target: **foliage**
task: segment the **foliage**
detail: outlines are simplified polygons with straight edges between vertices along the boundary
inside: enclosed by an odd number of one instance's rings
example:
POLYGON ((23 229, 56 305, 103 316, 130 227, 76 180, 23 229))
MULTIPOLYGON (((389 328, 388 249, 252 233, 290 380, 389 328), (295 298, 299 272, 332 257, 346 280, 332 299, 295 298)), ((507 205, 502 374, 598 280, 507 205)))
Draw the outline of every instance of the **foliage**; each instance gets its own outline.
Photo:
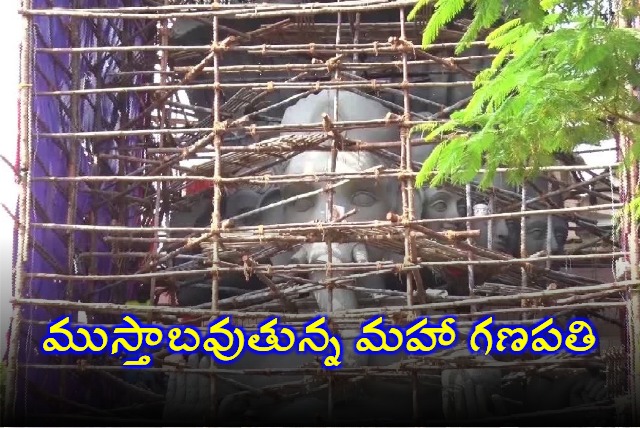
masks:
MULTIPOLYGON (((465 108, 452 114, 447 123, 427 122, 413 129, 427 133, 426 141, 441 140, 425 162, 417 178, 417 185, 439 185, 446 181, 461 184, 471 181, 481 166, 488 168, 481 185, 491 184, 496 167, 507 166, 518 169, 507 177, 512 184, 520 183, 536 174, 539 167, 552 164, 554 153, 571 153, 578 144, 596 144, 619 133, 627 134, 633 141, 640 141, 640 102, 628 89, 640 85, 640 76, 637 67, 640 56, 640 34, 635 29, 615 27, 602 16, 603 7, 600 3, 569 0, 473 0, 436 0, 434 12, 424 31, 423 42, 425 46, 433 42, 441 29, 453 20, 465 6, 472 5, 475 15, 456 52, 461 52, 485 30, 497 24, 485 39, 490 49, 498 50, 491 67, 476 76, 472 98, 465 108), (525 167, 534 167, 526 172, 525 167)), ((419 0, 409 16, 411 21, 418 11, 429 4, 432 0, 419 0)), ((630 160, 640 152, 640 144, 634 144, 630 160)), ((624 9, 625 14, 634 15, 636 10, 624 9)))

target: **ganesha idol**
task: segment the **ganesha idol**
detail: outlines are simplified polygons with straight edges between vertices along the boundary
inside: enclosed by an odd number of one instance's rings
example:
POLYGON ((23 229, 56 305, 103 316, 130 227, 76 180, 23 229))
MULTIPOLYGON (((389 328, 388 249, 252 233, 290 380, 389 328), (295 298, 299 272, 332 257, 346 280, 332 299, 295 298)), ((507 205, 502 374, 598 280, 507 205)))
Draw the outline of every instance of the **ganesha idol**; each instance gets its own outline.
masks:
MULTIPOLYGON (((376 179, 369 178, 353 178, 333 189, 333 210, 335 214, 353 213, 345 220, 350 222, 384 220, 389 212, 397 212, 400 205, 400 184, 397 179, 384 177, 376 179)), ((335 97, 338 96, 338 121, 366 121, 383 119, 390 112, 378 103, 347 91, 324 90, 317 94, 308 96, 286 110, 281 123, 285 125, 322 123, 324 114, 332 116, 335 97)), ((327 212, 327 193, 323 192, 265 210, 259 224, 325 222, 332 218, 327 212)), ((389 260, 401 261, 404 256, 360 243, 331 243, 332 263, 362 263, 389 260)), ((306 174, 311 175, 331 172, 331 152, 327 150, 310 150, 295 156, 282 165, 282 173, 288 175, 306 174)), ((335 173, 354 173, 381 167, 389 167, 390 162, 369 151, 354 152, 339 151, 336 158, 335 173)), ((328 245, 324 242, 303 244, 299 249, 277 255, 270 260, 274 265, 301 264, 321 264, 329 262, 328 245)), ((314 296, 321 312, 348 310, 358 308, 358 297, 354 291, 338 288, 330 292, 326 290, 315 291, 314 296)), ((260 207, 324 188, 327 182, 320 181, 300 181, 285 184, 268 192, 261 202, 260 207)), ((343 137, 370 143, 399 141, 399 130, 394 125, 374 128, 345 130, 343 137)), ((384 289, 384 280, 379 276, 369 276, 355 282, 357 286, 373 289, 384 289)), ((349 352, 344 361, 360 365, 367 358, 349 352)), ((323 281, 325 273, 313 273, 309 275, 311 281, 323 281)), ((333 271, 338 275, 345 273, 333 271)))
MULTIPOLYGON (((347 222, 385 220, 388 212, 401 212, 401 185, 397 178, 386 177, 353 178, 334 188, 332 211, 339 215, 350 213, 347 222)), ((282 120, 282 125, 322 123, 324 113, 332 117, 335 97, 338 96, 337 121, 359 122, 384 119, 390 112, 379 103, 347 91, 324 90, 317 94, 308 96, 286 110, 282 120)), ((326 390, 320 390, 289 401, 271 404, 269 397, 248 397, 233 388, 233 384, 220 382, 216 386, 220 399, 219 416, 245 415, 255 408, 264 409, 260 420, 280 420, 278 414, 290 419, 307 415, 309 411, 324 413, 326 409, 326 390)), ((322 222, 337 218, 327 212, 327 192, 320 192, 313 195, 268 208, 252 217, 251 223, 265 225, 322 222)), ((183 382, 180 375, 172 375, 165 414, 174 416, 186 407, 198 412, 206 412, 210 397, 205 376, 187 376, 183 382), (187 402, 190 381, 193 385, 194 403, 187 402)), ((362 263, 384 261, 401 262, 405 255, 358 242, 333 242, 331 246, 331 263, 362 263)), ((314 366, 314 356, 306 354, 256 355, 248 353, 228 366, 232 370, 281 368, 290 369, 303 365, 314 366)), ((301 153, 278 166, 278 174, 307 174, 311 176, 331 171, 331 152, 327 150, 312 150, 301 153)), ((392 389, 400 394, 396 397, 387 384, 372 380, 367 387, 371 389, 364 398, 361 393, 349 398, 351 409, 373 407, 387 415, 396 411, 377 404, 384 402, 398 403, 400 395, 410 393, 405 384, 395 385, 392 389)), ((324 264, 330 260, 327 242, 306 243, 270 258, 273 265, 307 264, 324 264)), ((391 167, 390 162, 371 151, 352 152, 338 151, 335 166, 335 173, 358 173, 378 167, 391 167)), ((321 289, 313 293, 319 314, 359 308, 359 294, 351 289, 338 288, 331 290, 321 289)), ((257 207, 263 207, 316 190, 322 190, 326 184, 319 180, 299 180, 272 187, 261 199, 257 207)), ((397 363, 396 357, 387 362, 382 356, 355 353, 353 341, 360 331, 344 329, 339 332, 342 339, 342 367, 348 367, 397 363)), ((344 137, 369 143, 399 141, 399 129, 393 125, 365 129, 350 129, 343 132, 344 137)), ((299 375, 243 376, 230 373, 226 378, 252 388, 264 388, 276 384, 299 381, 299 375)), ((427 210, 423 201, 424 189, 414 189, 415 203, 414 219, 432 215, 446 216, 449 212, 438 211, 437 198, 432 198, 427 210)), ((385 281, 380 275, 370 275, 353 281, 356 286, 373 290, 385 288, 385 281)), ((211 359, 191 357, 189 365, 206 369, 211 359)), ((326 280, 325 272, 309 273, 309 281, 320 282, 326 280)), ((339 276, 348 273, 333 270, 332 276, 339 276)))

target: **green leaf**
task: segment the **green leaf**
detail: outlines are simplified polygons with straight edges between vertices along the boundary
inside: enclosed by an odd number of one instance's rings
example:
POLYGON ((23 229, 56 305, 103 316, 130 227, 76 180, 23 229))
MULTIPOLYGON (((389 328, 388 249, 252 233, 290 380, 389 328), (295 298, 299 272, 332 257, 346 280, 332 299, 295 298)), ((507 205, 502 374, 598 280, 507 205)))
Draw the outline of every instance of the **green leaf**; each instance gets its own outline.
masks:
POLYGON ((470 43, 476 39, 481 31, 490 27, 500 18, 503 10, 502 3, 494 0, 475 0, 474 4, 474 8, 476 16, 461 39, 455 51, 457 55, 470 46, 470 43))
POLYGON ((435 10, 423 33, 422 43, 425 48, 435 41, 441 29, 451 22, 464 8, 467 0, 438 0, 435 5, 435 10))
MULTIPOLYGON (((438 138, 442 141, 423 164, 416 183, 438 185, 448 181, 461 184, 476 179, 478 169, 483 165, 487 170, 480 182, 480 186, 492 183, 496 168, 504 166, 516 169, 505 176, 511 184, 519 184, 535 175, 541 166, 553 164, 555 154, 572 152, 577 145, 609 138, 616 133, 627 135, 634 141, 640 141, 640 101, 628 91, 628 86, 640 86, 638 63, 640 56, 640 32, 634 29, 616 28, 603 21, 597 3, 559 0, 511 0, 505 3, 494 0, 472 0, 474 17, 456 52, 460 51, 496 22, 504 22, 485 37, 490 49, 498 51, 489 68, 478 73, 474 82, 473 95, 465 108, 453 113, 447 123, 432 122, 413 128, 425 133, 425 140, 430 141, 438 138)), ((465 0, 439 0, 425 30, 423 41, 426 46, 435 40, 440 30, 453 21, 465 5, 465 0)), ((640 159, 640 143, 636 143, 625 161, 640 159)), ((640 197, 631 205, 634 215, 640 216, 640 197)))
POLYGON ((410 12, 407 17, 407 21, 411 22, 412 21, 413 21, 419 12, 429 4, 431 0, 418 0, 418 1, 414 7, 410 12))
POLYGON ((509 21, 508 21, 500 26, 494 30, 486 37, 485 42, 492 42, 496 38, 506 33, 516 27, 522 24, 521 18, 515 18, 509 21))

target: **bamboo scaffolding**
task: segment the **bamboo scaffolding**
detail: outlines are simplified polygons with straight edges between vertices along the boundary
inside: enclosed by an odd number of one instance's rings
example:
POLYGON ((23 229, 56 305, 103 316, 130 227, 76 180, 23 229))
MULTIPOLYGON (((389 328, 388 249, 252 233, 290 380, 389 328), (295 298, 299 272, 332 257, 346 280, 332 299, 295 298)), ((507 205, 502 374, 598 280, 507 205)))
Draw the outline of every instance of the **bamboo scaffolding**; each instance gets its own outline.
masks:
MULTIPOLYGON (((473 184, 443 188, 464 199, 467 216, 444 219, 416 219, 415 179, 420 166, 410 149, 426 145, 410 129, 425 120, 441 123, 470 100, 465 94, 451 100, 452 91, 467 91, 485 62, 495 58, 482 41, 471 46, 483 50, 461 58, 452 56, 466 25, 461 21, 425 50, 418 45, 423 22, 406 23, 406 7, 414 7, 415 0, 350 0, 331 3, 174 5, 165 0, 143 7, 32 9, 26 2, 21 12, 25 22, 72 19, 62 30, 74 41, 68 46, 50 46, 44 33, 25 34, 22 74, 20 170, 22 194, 17 217, 19 258, 14 299, 14 329, 11 336, 6 410, 16 407, 16 369, 60 370, 68 376, 78 370, 95 371, 129 392, 160 402, 162 397, 113 376, 124 368, 89 356, 80 366, 72 363, 74 357, 57 364, 18 363, 17 353, 19 325, 46 327, 47 322, 23 317, 34 306, 55 314, 78 311, 107 317, 109 327, 125 311, 159 324, 189 324, 203 332, 211 316, 231 315, 245 328, 273 315, 299 329, 318 309, 312 292, 323 290, 348 290, 358 295, 358 309, 329 312, 333 328, 357 330, 364 319, 381 314, 404 322, 422 314, 457 312, 460 337, 466 340, 473 323, 483 315, 494 314, 499 322, 533 324, 532 315, 592 316, 623 330, 627 328, 601 313, 604 309, 628 310, 628 293, 639 281, 598 280, 552 269, 559 261, 574 267, 610 266, 616 258, 636 258, 635 247, 617 244, 613 230, 586 215, 626 207, 631 184, 621 183, 619 203, 613 169, 623 170, 621 162, 598 165, 559 165, 541 168, 541 172, 586 172, 587 179, 566 184, 551 179, 537 196, 500 189, 484 190, 473 184), (531 215, 568 217, 585 241, 574 245, 564 254, 551 255, 549 226, 543 254, 512 256, 497 252, 491 235, 498 220, 518 220, 523 224, 531 215), (394 179, 400 184, 402 210, 376 221, 349 221, 353 211, 340 215, 332 210, 338 187, 356 179, 394 179), (322 182, 325 188, 233 216, 224 214, 223 192, 240 187, 322 182), (269 209, 311 196, 324 198, 327 217, 318 222, 241 226, 235 224, 269 209), (336 92, 333 108, 319 123, 280 125, 281 112, 302 98, 330 88, 336 92), (345 90, 378 103, 392 112, 383 119, 359 121, 339 121, 339 106, 345 90), (334 263, 331 244, 360 242, 400 257, 401 262, 334 263), (308 150, 330 151, 329 172, 313 174, 271 174, 269 170, 308 150), (329 262, 271 265, 263 260, 309 243, 326 243, 329 262), (459 267, 466 275, 469 296, 451 296, 422 277, 423 271, 459 267), (32 150, 30 129, 39 126, 38 138, 47 139, 64 153, 67 173, 54 177, 32 150), (203 199, 211 201, 211 223, 203 227, 167 227, 162 223, 166 213, 195 208, 203 199), (384 159, 385 164, 367 171, 335 173, 337 151, 368 151, 384 159), (189 45, 184 39, 171 40, 169 21, 193 19, 213 34, 212 44, 189 45), (62 195, 68 205, 64 222, 46 214, 49 207, 29 196, 32 183, 62 195), (346 139, 341 132, 393 126, 400 128, 399 140, 376 143, 346 139), (65 125, 55 132, 30 110, 33 95, 53 101, 65 125), (33 279, 45 284, 64 284, 64 300, 33 298, 23 288, 33 279), (211 302, 176 307, 175 293, 183 287, 211 290, 211 302), (65 245, 64 267, 31 233, 47 230, 65 245), (28 68, 34 55, 49 58, 72 84, 61 85, 38 66, 28 68), (129 284, 149 286, 150 306, 123 305, 129 284), (597 203, 568 209, 549 202, 551 196, 592 195, 597 203), (360 285, 380 275, 399 276, 399 289, 374 290, 360 285), (362 22, 360 14, 386 10, 398 15, 397 22, 362 22), (480 233, 470 221, 489 221, 488 249, 474 244, 480 233), (24 263, 31 249, 54 269, 25 269, 24 263), (78 197, 88 194, 95 198, 84 219, 77 218, 78 197), (473 202, 489 200, 492 215, 472 216, 473 202), (158 25, 157 44, 148 37, 137 46, 135 39, 151 25, 158 25), (83 150, 98 163, 90 173, 79 172, 83 150), (134 36, 117 27, 124 20, 143 20, 134 36), (86 25, 96 39, 87 43, 77 39, 77 25, 86 25), (82 103, 101 123, 84 123, 78 107, 82 103), (120 72, 99 74, 100 63, 109 60, 117 64, 120 72), (335 22, 314 24, 303 17, 334 14, 335 22), (112 217, 111 225, 97 225, 98 211, 105 207, 112 217), (115 45, 100 30, 101 21, 120 35, 115 45), (96 81, 86 83, 76 70, 87 64, 96 81), (464 224, 464 230, 435 231, 429 228, 451 223, 464 224), (120 116, 116 126, 108 125, 105 102, 120 116), (256 30, 242 31, 234 25, 261 18, 256 30), (109 290, 114 297, 109 303, 96 303, 94 297, 109 290), (162 290, 174 295, 164 307, 156 302, 162 290), (249 290, 244 281, 254 275, 260 285, 249 290), (304 275, 324 272, 324 280, 311 281, 304 275), (141 110, 131 115, 130 101, 143 103, 141 110), (79 231, 90 235, 89 246, 79 242, 79 231), (191 185, 200 184, 208 190, 194 195, 191 185), (114 265, 110 270, 97 269, 104 261, 114 265), (138 218, 140 227, 127 221, 130 214, 138 218), (33 178, 34 165, 46 172, 33 178), (425 81, 439 74, 446 76, 442 81, 425 81), (30 36, 39 40, 39 47, 31 46, 30 36), (31 84, 44 81, 36 93, 31 84), (144 75, 147 84, 134 81, 144 75), (279 135, 291 131, 306 135, 279 135), (133 147, 123 142, 138 139, 133 147)), ((326 390, 329 419, 333 418, 338 381, 355 384, 368 377, 403 381, 411 395, 414 421, 421 417, 421 384, 438 381, 441 370, 455 368, 501 368, 512 372, 557 373, 575 368, 604 368, 604 360, 597 356, 488 363, 474 358, 456 358, 446 351, 426 358, 412 356, 388 367, 345 368, 328 374, 317 366, 282 369, 189 368, 177 363, 147 370, 151 373, 201 374, 210 378, 212 414, 216 412, 222 382, 239 389, 238 397, 278 394, 286 400, 326 390), (258 389, 227 376, 309 375, 310 379, 258 389)), ((65 398, 63 385, 58 402, 106 422, 129 408, 104 410, 65 398)))

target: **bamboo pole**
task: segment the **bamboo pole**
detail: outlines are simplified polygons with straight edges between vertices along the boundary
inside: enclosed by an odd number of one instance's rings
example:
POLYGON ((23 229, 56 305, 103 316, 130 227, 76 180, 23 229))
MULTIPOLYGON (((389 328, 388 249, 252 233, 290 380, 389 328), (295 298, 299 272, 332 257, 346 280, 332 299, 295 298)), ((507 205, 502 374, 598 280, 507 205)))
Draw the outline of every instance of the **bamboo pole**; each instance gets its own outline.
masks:
MULTIPOLYGON (((485 363, 481 360, 477 359, 465 361, 455 361, 430 356, 429 365, 412 365, 407 364, 400 367, 368 367, 365 376, 378 376, 386 374, 401 373, 405 379, 408 372, 414 371, 427 372, 437 372, 446 367, 455 366, 462 368, 497 368, 509 370, 520 370, 526 368, 544 367, 550 365, 548 360, 533 360, 525 361, 485 363)), ((224 375, 263 376, 290 375, 319 375, 321 368, 299 368, 248 369, 229 369, 217 368, 214 372, 216 376, 224 375)), ((180 367, 168 367, 164 368, 145 368, 144 372, 155 373, 163 373, 206 374, 210 373, 210 369, 196 369, 180 367)), ((554 363, 562 366, 575 367, 588 367, 595 364, 602 366, 601 362, 583 358, 577 358, 560 360, 554 363)), ((37 364, 28 364, 25 368, 48 370, 78 370, 78 366, 72 365, 68 366, 37 364)), ((82 369, 88 371, 119 372, 128 368, 116 365, 105 365, 101 366, 85 365, 82 369)), ((342 368, 332 372, 333 376, 342 377, 363 376, 362 371, 357 369, 342 368)))
MULTIPOLYGON (((208 52, 214 50, 221 52, 239 52, 265 55, 271 53, 280 53, 284 54, 295 53, 324 53, 328 54, 351 53, 355 50, 364 53, 393 54, 405 50, 409 52, 413 51, 414 47, 410 40, 405 40, 404 44, 386 42, 358 43, 346 43, 340 44, 328 43, 282 44, 272 45, 268 44, 256 45, 239 45, 224 47, 205 45, 189 45, 185 46, 164 44, 160 45, 154 45, 110 46, 102 46, 59 48, 39 48, 36 52, 49 53, 84 53, 107 52, 127 52, 132 51, 143 52, 147 51, 158 52, 208 52)), ((442 49, 455 48, 458 43, 439 43, 430 45, 428 49, 442 49)), ((472 46, 485 46, 486 42, 474 42, 472 46)), ((434 64, 439 61, 431 60, 434 64)), ((422 47, 415 47, 415 49, 422 49, 422 47)), ((208 71, 214 71, 210 67, 208 71)), ((280 66, 281 69, 287 66, 280 66)))
MULTIPOLYGON (((19 148, 20 158, 20 190, 18 202, 19 209, 18 216, 19 221, 16 266, 14 298, 23 299, 23 289, 25 285, 25 266, 29 245, 31 185, 31 172, 32 134, 33 114, 32 109, 33 77, 32 51, 33 21, 25 15, 22 20, 24 31, 21 46, 20 85, 19 113, 20 117, 20 144, 19 148)), ((8 422, 16 419, 18 353, 21 335, 22 307, 16 304, 13 308, 12 326, 9 341, 9 355, 7 367, 6 386, 6 393, 4 399, 4 413, 8 422)), ((32 0, 23 0, 22 8, 31 8, 32 0)))
MULTIPOLYGON (((247 64, 245 65, 228 65, 220 67, 220 73, 258 73, 279 72, 283 70, 283 65, 255 64, 247 64)), ((391 60, 387 62, 341 62, 336 66, 343 71, 365 71, 391 67, 402 67, 402 61, 391 60)), ((326 71, 326 65, 313 63, 308 64, 298 63, 284 65, 285 70, 298 72, 305 71, 326 71)), ((478 61, 495 58, 496 54, 488 54, 486 55, 476 55, 460 57, 446 57, 441 59, 455 63, 463 63, 471 61, 478 61)), ((439 62, 434 60, 408 60, 406 65, 410 68, 439 64, 439 62)), ((181 73, 188 71, 188 67, 177 66, 172 69, 172 73, 181 73)), ((212 67, 205 67, 202 73, 212 73, 212 67)), ((40 48, 39 51, 46 52, 50 52, 53 50, 40 48)), ((355 41, 354 45, 359 45, 355 41)))
MULTIPOLYGON (((250 183, 261 184, 276 183, 280 184, 303 181, 309 182, 318 180, 329 181, 335 181, 354 178, 404 178, 409 177, 413 178, 417 176, 417 172, 404 171, 393 168, 386 168, 381 165, 377 171, 347 172, 340 173, 324 172, 319 172, 315 174, 283 175, 270 176, 260 175, 251 175, 236 177, 221 177, 217 180, 223 184, 240 183, 250 183)), ((151 182, 160 180, 167 182, 179 182, 202 181, 214 182, 215 178, 204 175, 160 176, 152 175, 144 176, 96 176, 74 177, 35 177, 34 182, 112 182, 151 182)), ((596 210, 592 207, 575 207, 587 211, 596 210)), ((619 208, 622 204, 618 203, 614 205, 619 208)))
MULTIPOLYGON (((66 191, 68 204, 66 218, 66 223, 69 225, 76 223, 78 191, 78 182, 70 182, 66 191)), ((79 132, 81 127, 80 107, 81 97, 73 94, 70 98, 70 126, 72 132, 79 132)), ((75 269, 76 264, 75 259, 76 248, 75 235, 74 231, 67 231, 67 261, 66 272, 69 274, 76 274, 75 269)), ((78 146, 72 141, 68 141, 67 146, 68 160, 67 171, 68 177, 76 177, 78 174, 78 146)), ((75 52, 70 54, 70 65, 72 70, 71 83, 71 88, 75 90, 80 88, 80 76, 78 72, 81 62, 80 53, 75 52)), ((69 40, 71 46, 80 46, 79 20, 71 18, 69 40)), ((58 386, 59 396, 65 398, 67 391, 68 374, 63 372, 60 378, 60 382, 58 386)), ((75 286, 73 282, 67 281, 65 285, 65 300, 72 300, 75 286)), ((62 356, 62 364, 69 364, 69 356, 62 356)), ((74 7, 78 6, 79 2, 74 0, 74 7)))
MULTIPOLYGON (((629 289, 626 309, 627 345, 628 354, 629 392, 631 397, 632 423, 640 422, 640 352, 638 348, 640 341, 640 291, 637 286, 629 289)), ((623 221, 623 226, 628 234, 626 246, 629 252, 628 259, 630 266, 629 276, 632 281, 638 279, 638 250, 638 226, 634 215, 629 213, 625 210, 623 221)), ((625 183, 626 191, 624 202, 629 203, 635 198, 638 185, 637 174, 637 163, 633 163, 630 167, 623 170, 622 178, 625 183)), ((621 143, 623 156, 629 156, 632 143, 627 136, 621 136, 621 143)))
MULTIPOLYGON (((198 4, 165 4, 159 3, 152 6, 123 6, 115 8, 95 8, 85 9, 84 11, 97 13, 119 11, 130 13, 152 13, 169 11, 200 10, 208 11, 212 9, 215 10, 232 10, 259 13, 263 11, 278 10, 289 10, 292 6, 285 4, 267 4, 269 3, 258 4, 256 8, 251 5, 236 3, 217 3, 212 5, 208 3, 198 4)), ((345 7, 361 6, 368 7, 374 4, 385 3, 387 0, 374 0, 356 1, 350 0, 343 2, 339 5, 330 7, 332 10, 341 11, 345 7)), ((317 7, 326 6, 326 3, 307 2, 299 5, 302 8, 309 9, 309 12, 314 12, 317 7)), ((78 8, 68 9, 63 10, 75 10, 79 12, 84 10, 78 8)), ((224 16, 215 13, 210 16, 224 16)), ((56 16, 56 14, 51 15, 56 16)))
MULTIPOLYGON (((152 233, 156 231, 167 232, 207 232, 209 228, 183 227, 149 227, 141 228, 122 226, 63 225, 54 223, 33 223, 32 228, 67 230, 136 233, 152 233)), ((521 212, 505 213, 500 213, 474 217, 474 220, 503 219, 511 219, 534 215, 543 215, 548 214, 557 215, 575 212, 584 212, 584 211, 622 208, 624 204, 607 204, 591 206, 530 211, 526 213, 521 212)), ((265 225, 261 227, 251 226, 244 226, 233 228, 237 232, 256 232, 260 230, 269 231, 280 230, 315 231, 340 230, 345 228, 345 224, 316 223, 312 225, 308 223, 289 223, 285 225, 265 225)), ((392 226, 394 222, 377 220, 370 222, 348 222, 348 228, 352 230, 392 226)), ((423 225, 462 221, 466 221, 467 217, 456 217, 449 219, 431 219, 413 220, 408 224, 415 225, 423 225)), ((318 191, 305 193, 302 197, 313 196, 318 191)), ((251 215, 262 211, 252 210, 251 215)), ((236 219, 247 216, 242 213, 242 217, 236 215, 236 219)), ((281 205, 290 201, 286 201, 273 206, 281 205)), ((338 182, 334 186, 345 183, 338 182)))
MULTIPOLYGON (((334 311, 333 298, 333 291, 336 284, 333 278, 332 266, 333 262, 332 239, 328 235, 325 240, 327 251, 327 267, 325 273, 325 283, 322 288, 326 289, 328 293, 328 307, 329 317, 332 317, 334 311)), ((323 117, 332 135, 330 155, 331 153, 329 172, 334 173, 336 168, 338 149, 338 143, 343 144, 342 135, 334 129, 326 113, 323 117)), ((334 200, 335 192, 333 187, 328 186, 326 189, 326 220, 331 223, 337 221, 338 214, 335 211, 334 200)), ((333 377, 329 374, 327 382, 327 418, 330 423, 333 419, 334 415, 334 387, 335 381, 333 377)), ((339 120, 339 99, 340 91, 336 88, 333 103, 333 111, 332 117, 333 121, 339 120)), ((335 46, 341 45, 340 29, 342 24, 342 14, 337 12, 336 17, 337 21, 336 25, 335 46)), ((339 82, 341 78, 339 70, 335 69, 332 77, 332 81, 339 82)), ((341 0, 336 0, 339 4, 341 0)), ((336 60, 340 57, 336 55, 336 60)))
MULTIPOLYGON (((220 148, 222 144, 222 135, 220 123, 220 112, 221 92, 220 77, 218 68, 220 64, 220 52, 214 49, 213 63, 215 83, 214 88, 214 99, 212 108, 212 112, 214 133, 214 167, 213 198, 212 202, 213 206, 210 235, 213 240, 212 262, 213 268, 211 295, 211 311, 217 311, 219 306, 219 273, 218 271, 220 263, 220 237, 219 232, 221 228, 221 207, 222 190, 220 179, 222 175, 221 156, 220 148)), ((210 416, 214 421, 218 412, 216 377, 210 376, 210 416)), ((219 36, 219 20, 218 16, 213 16, 213 37, 212 48, 218 44, 219 36)), ((216 364, 212 360, 210 369, 212 373, 216 364)), ((214 0, 214 8, 219 6, 218 1, 214 0)))
MULTIPOLYGON (((621 292, 627 291, 630 286, 636 285, 638 281, 621 281, 616 283, 612 283, 566 289, 548 290, 531 293, 521 293, 510 295, 479 297, 459 300, 415 305, 411 307, 403 306, 390 306, 378 308, 368 308, 354 309, 334 314, 332 318, 336 321, 361 318, 380 314, 389 315, 404 314, 415 311, 425 312, 432 311, 441 311, 467 307, 471 305, 491 305, 517 302, 521 300, 546 299, 563 296, 585 294, 602 291, 621 292)), ((60 300, 32 299, 23 298, 11 300, 15 304, 20 306, 27 305, 34 305, 71 310, 81 310, 93 313, 109 313, 116 314, 129 313, 145 315, 150 313, 167 315, 215 317, 226 315, 239 319, 260 319, 273 316, 281 318, 283 322, 296 321, 308 321, 310 314, 298 314, 269 312, 215 311, 204 309, 183 308, 166 306, 161 307, 120 305, 107 303, 85 303, 60 300)), ((624 307, 625 302, 594 302, 543 307, 525 308, 515 307, 503 310, 502 313, 518 313, 524 311, 552 311, 581 308, 624 307)))
MULTIPOLYGON (((153 227, 160 227, 161 217, 161 204, 165 182, 159 179, 155 184, 156 190, 155 202, 153 212, 153 227)), ((169 41, 169 20, 160 20, 157 24, 157 30, 161 44, 166 45, 169 41)), ((170 118, 170 114, 165 103, 158 110, 160 129, 167 128, 170 118)), ((151 252, 149 256, 152 260, 157 259, 159 250, 159 235, 156 230, 154 240, 151 246, 151 252)), ((160 51, 160 71, 166 71, 169 69, 169 61, 168 52, 160 51)), ((150 287, 149 302, 155 302, 156 290, 156 278, 152 278, 150 282, 150 287)), ((159 136, 159 147, 164 148, 166 141, 166 134, 159 136)), ((161 85, 166 86, 168 83, 168 76, 163 73, 160 77, 161 85)), ((161 176, 165 176, 164 171, 161 171, 161 176)), ((164 0, 165 5, 168 4, 168 0, 164 0)), ((153 320, 149 318, 149 323, 153 320)))
POLYGON ((36 96, 43 97, 74 95, 87 95, 113 93, 126 93, 160 91, 172 91, 206 89, 234 89, 249 88, 256 91, 266 91, 286 89, 307 89, 312 88, 318 91, 329 89, 363 88, 373 90, 405 88, 409 89, 426 88, 436 88, 466 86, 471 86, 474 81, 442 82, 417 82, 387 83, 367 82, 357 81, 323 82, 319 81, 313 82, 289 82, 245 83, 215 83, 168 85, 152 85, 128 87, 49 91, 36 92, 36 96))
POLYGON ((186 12, 174 12, 158 13, 156 8, 152 13, 132 13, 120 12, 116 9, 108 9, 101 11, 94 11, 90 9, 39 9, 21 8, 20 13, 24 15, 57 16, 75 16, 85 18, 108 18, 141 20, 146 19, 203 18, 223 17, 227 19, 241 19, 263 17, 285 17, 335 13, 340 12, 348 13, 359 12, 370 12, 414 5, 413 0, 354 0, 346 1, 339 6, 335 6, 324 3, 311 3, 300 5, 294 8, 288 5, 251 4, 243 5, 220 5, 216 8, 204 11, 186 12))

